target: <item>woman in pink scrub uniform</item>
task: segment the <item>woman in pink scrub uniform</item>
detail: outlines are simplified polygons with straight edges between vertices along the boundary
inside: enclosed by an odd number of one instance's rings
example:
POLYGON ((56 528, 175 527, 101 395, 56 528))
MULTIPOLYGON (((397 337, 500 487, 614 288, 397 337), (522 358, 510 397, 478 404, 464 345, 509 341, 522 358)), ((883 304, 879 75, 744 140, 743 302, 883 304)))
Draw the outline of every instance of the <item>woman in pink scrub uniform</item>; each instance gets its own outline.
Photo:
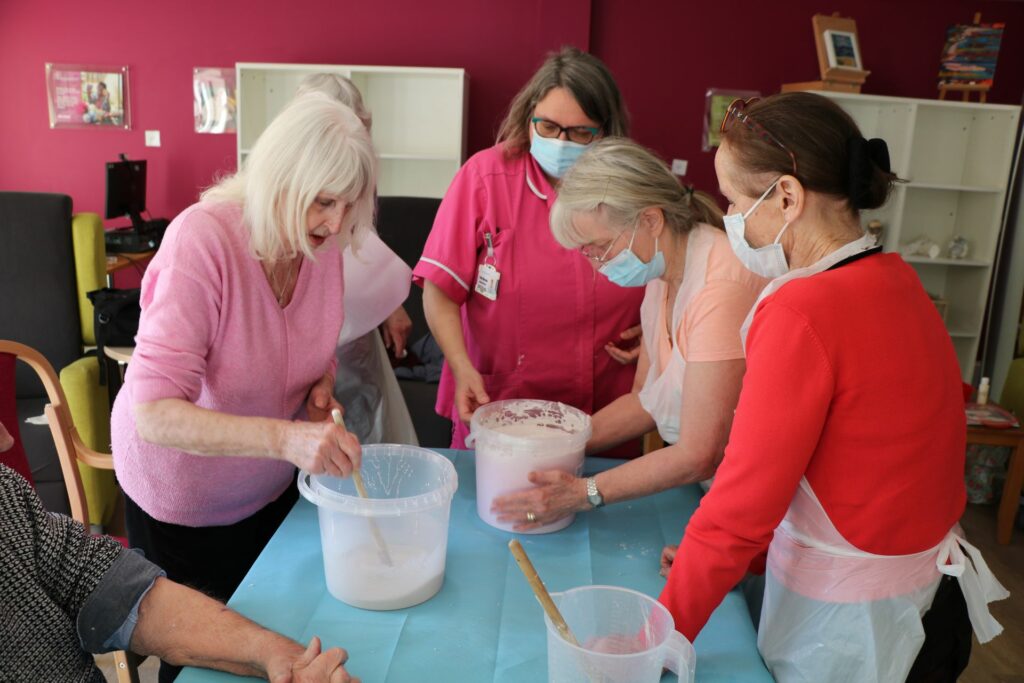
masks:
MULTIPOLYGON (((475 155, 460 169, 441 205, 421 258, 414 271, 414 281, 424 286, 424 307, 428 323, 446 358, 435 410, 454 422, 452 448, 464 448, 468 422, 477 406, 500 399, 533 398, 560 401, 592 414, 631 389, 635 368, 630 361, 636 355, 616 346, 637 336, 643 290, 620 288, 596 275, 583 254, 561 248, 549 230, 549 214, 560 178, 590 143, 606 135, 627 135, 628 117, 611 73, 596 57, 570 47, 553 54, 514 99, 494 146, 475 155)), ((616 455, 639 455, 637 447, 616 455)))

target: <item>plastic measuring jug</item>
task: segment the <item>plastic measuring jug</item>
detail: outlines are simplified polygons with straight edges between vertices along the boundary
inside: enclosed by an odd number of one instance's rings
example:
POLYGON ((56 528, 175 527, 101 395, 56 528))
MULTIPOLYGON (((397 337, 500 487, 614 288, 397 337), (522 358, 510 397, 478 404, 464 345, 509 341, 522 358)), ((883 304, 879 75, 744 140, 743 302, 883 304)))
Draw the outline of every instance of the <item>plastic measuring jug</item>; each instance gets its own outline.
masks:
POLYGON ((697 657, 692 644, 674 629, 673 618, 667 609, 651 597, 629 589, 601 585, 581 587, 550 595, 580 645, 576 646, 564 640, 546 615, 549 683, 656 683, 660 680, 663 667, 676 674, 680 682, 693 683, 697 657))

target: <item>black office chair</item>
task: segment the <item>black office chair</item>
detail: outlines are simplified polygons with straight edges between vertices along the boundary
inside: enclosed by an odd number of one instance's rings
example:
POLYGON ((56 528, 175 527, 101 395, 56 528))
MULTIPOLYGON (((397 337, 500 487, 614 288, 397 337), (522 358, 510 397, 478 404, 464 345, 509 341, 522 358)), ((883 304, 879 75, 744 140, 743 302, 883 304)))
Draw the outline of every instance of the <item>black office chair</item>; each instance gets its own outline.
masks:
MULTIPOLYGON (((381 239, 401 258, 411 267, 415 267, 421 255, 441 201, 435 198, 401 197, 388 196, 378 198, 377 227, 381 239)), ((435 414, 434 407, 436 402, 438 385, 417 380, 400 378, 398 382, 407 405, 421 446, 447 448, 451 442, 451 422, 435 414)), ((412 321, 413 327, 409 338, 411 343, 421 338, 429 332, 423 311, 422 290, 417 286, 413 285, 404 306, 412 321)))

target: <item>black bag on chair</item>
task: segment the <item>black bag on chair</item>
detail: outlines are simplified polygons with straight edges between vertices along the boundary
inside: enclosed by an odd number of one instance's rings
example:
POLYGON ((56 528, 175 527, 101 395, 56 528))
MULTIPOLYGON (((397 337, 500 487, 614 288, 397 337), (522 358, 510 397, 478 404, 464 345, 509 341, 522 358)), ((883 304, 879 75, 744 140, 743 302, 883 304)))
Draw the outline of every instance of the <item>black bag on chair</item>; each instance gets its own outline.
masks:
POLYGON ((124 289, 103 288, 86 293, 94 307, 94 331, 101 371, 100 376, 101 385, 105 383, 110 366, 104 352, 104 346, 133 346, 138 329, 140 316, 140 288, 124 289))

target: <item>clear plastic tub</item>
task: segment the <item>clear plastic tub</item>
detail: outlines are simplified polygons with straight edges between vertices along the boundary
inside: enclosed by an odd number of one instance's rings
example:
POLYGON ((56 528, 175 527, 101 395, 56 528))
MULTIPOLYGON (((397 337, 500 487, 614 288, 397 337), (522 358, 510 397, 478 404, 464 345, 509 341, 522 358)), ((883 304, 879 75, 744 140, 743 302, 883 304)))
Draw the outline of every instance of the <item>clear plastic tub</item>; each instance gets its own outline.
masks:
MULTIPOLYGON (((579 475, 582 471, 586 443, 591 435, 591 421, 587 414, 573 407, 557 402, 528 399, 512 399, 487 404, 476 410, 471 421, 471 433, 466 442, 476 448, 477 511, 482 520, 499 529, 512 532, 514 524, 500 523, 490 509, 493 499, 504 494, 531 488, 528 476, 531 471, 557 469, 579 475)), ((569 515, 549 524, 524 533, 548 533, 564 528, 573 522, 574 515, 569 515)))
POLYGON ((422 603, 437 593, 443 584, 446 554, 450 505, 458 484, 455 468, 449 460, 430 450, 408 446, 383 444, 363 446, 361 472, 369 498, 360 498, 351 479, 300 472, 298 483, 300 493, 318 508, 326 581, 329 592, 336 598, 352 606, 373 610, 395 610, 422 603))
POLYGON ((565 640, 546 616, 548 655, 548 683, 655 683, 660 681, 663 667, 676 674, 680 683, 694 683, 696 656, 692 643, 674 629, 673 618, 667 609, 651 597, 632 590, 609 586, 587 586, 552 594, 552 598, 580 646, 575 646, 565 640))

